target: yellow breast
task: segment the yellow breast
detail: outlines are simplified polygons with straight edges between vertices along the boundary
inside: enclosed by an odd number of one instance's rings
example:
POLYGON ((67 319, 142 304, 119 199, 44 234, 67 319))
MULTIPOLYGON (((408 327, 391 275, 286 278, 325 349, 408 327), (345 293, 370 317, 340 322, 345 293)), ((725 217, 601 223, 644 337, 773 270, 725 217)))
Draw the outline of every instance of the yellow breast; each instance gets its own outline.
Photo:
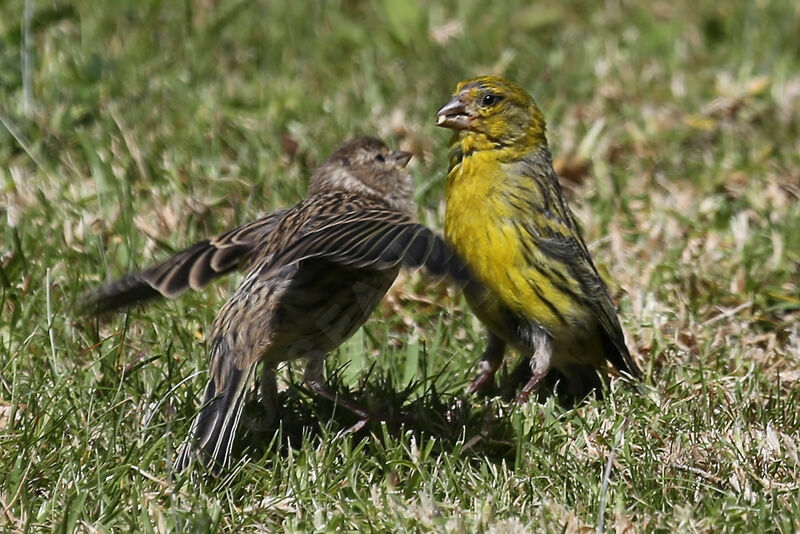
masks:
POLYGON ((446 193, 445 237, 470 265, 477 277, 486 285, 498 302, 473 308, 477 316, 496 332, 502 331, 502 307, 506 308, 520 316, 529 318, 551 332, 565 325, 562 310, 569 310, 569 298, 551 283, 523 245, 523 240, 530 239, 522 230, 534 215, 522 213, 504 198, 504 187, 509 185, 509 172, 513 172, 512 164, 500 163, 492 159, 489 151, 473 152, 452 168, 447 180, 446 193))

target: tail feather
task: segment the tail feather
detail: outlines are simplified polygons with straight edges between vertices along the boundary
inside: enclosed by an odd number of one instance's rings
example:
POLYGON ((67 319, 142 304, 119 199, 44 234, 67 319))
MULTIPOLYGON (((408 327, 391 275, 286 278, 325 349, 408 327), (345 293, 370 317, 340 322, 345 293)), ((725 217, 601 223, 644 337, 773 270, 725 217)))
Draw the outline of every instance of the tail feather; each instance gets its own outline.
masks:
POLYGON ((616 333, 613 337, 605 332, 603 333, 602 340, 605 352, 608 359, 617 370, 628 374, 635 379, 642 379, 643 373, 633 359, 624 342, 624 337, 620 328, 618 328, 616 333))
POLYGON ((237 369, 228 353, 219 362, 223 368, 215 368, 212 364, 212 375, 206 387, 201 410, 193 422, 189 436, 182 446, 175 464, 176 471, 183 471, 195 456, 199 456, 203 464, 217 472, 228 467, 234 440, 241 416, 248 385, 252 380, 257 364, 253 364, 244 369, 237 369))

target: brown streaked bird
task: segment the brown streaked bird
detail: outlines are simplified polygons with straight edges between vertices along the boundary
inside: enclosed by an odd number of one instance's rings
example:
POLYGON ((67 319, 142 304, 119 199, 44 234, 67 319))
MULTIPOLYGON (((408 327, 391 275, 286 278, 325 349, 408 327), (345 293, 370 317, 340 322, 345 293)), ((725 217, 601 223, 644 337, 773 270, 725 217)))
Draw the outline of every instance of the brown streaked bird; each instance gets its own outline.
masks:
POLYGON ((453 97, 437 112, 437 125, 453 130, 446 187, 445 237, 487 290, 479 302, 466 293, 470 306, 489 331, 489 340, 480 365, 480 373, 467 391, 471 394, 487 386, 502 363, 507 345, 522 353, 530 361, 521 363, 512 376, 528 375, 518 398, 522 403, 553 368, 564 380, 562 392, 576 400, 600 388, 598 372, 603 375, 608 362, 629 376, 640 377, 641 372, 628 351, 616 311, 605 284, 594 265, 578 225, 562 193, 547 144, 544 117, 531 96, 518 85, 493 75, 459 82, 453 97), (529 365, 529 373, 518 373, 529 365))
POLYGON ((467 267, 437 235, 414 221, 413 183, 405 167, 412 154, 390 150, 378 139, 363 137, 344 143, 317 169, 311 179, 307 197, 292 208, 198 244, 159 265, 95 291, 87 301, 100 311, 160 294, 173 297, 188 288, 200 288, 214 277, 243 264, 248 274, 214 319, 209 332, 210 374, 201 410, 193 422, 190 436, 177 457, 176 470, 184 470, 199 449, 202 460, 217 470, 227 466, 247 389, 259 363, 263 363, 261 400, 269 410, 276 408, 275 367, 281 362, 306 357, 305 379, 310 389, 367 419, 375 415, 335 391, 323 379, 324 356, 351 336, 367 319, 395 279, 401 265, 413 268, 423 267, 436 277, 448 276, 460 285, 477 292, 467 267))

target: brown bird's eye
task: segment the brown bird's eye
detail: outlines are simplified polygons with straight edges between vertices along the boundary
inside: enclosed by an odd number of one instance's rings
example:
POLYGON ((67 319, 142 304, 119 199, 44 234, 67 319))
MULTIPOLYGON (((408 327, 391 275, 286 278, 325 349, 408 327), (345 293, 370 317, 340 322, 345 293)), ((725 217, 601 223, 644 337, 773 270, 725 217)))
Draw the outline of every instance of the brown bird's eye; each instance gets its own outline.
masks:
POLYGON ((375 161, 376 160, 382 163, 385 162, 385 157, 382 155, 384 154, 379 154, 375 157, 375 161))
POLYGON ((491 106, 495 104, 500 101, 502 97, 498 95, 489 93, 491 94, 487 94, 482 98, 481 103, 484 106, 491 106))

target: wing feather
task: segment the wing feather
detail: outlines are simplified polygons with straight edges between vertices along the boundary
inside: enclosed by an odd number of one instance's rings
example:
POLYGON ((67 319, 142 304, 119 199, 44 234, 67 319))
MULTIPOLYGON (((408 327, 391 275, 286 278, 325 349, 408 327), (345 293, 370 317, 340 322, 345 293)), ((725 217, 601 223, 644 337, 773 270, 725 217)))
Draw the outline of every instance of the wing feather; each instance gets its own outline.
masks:
POLYGON ((248 263, 254 250, 261 244, 268 240, 288 210, 279 210, 270 213, 253 222, 233 229, 210 240, 205 240, 177 253, 158 265, 130 275, 89 292, 82 297, 82 307, 89 313, 102 313, 159 297, 173 299, 189 289, 200 290, 216 279, 248 263))
POLYGON ((290 263, 319 258, 356 268, 388 269, 402 265, 410 269, 424 269, 428 274, 439 278, 448 277, 461 287, 472 286, 474 290, 478 285, 465 262, 441 237, 426 227, 415 222, 404 213, 387 210, 364 210, 362 211, 316 217, 312 229, 304 232, 290 245, 263 267, 267 271, 290 263))

